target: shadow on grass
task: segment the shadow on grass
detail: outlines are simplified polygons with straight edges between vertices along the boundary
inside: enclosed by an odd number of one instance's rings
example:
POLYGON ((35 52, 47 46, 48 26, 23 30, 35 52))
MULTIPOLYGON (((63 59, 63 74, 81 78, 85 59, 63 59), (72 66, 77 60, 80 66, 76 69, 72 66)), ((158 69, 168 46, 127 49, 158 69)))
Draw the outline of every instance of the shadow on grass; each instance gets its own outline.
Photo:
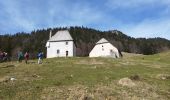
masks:
POLYGON ((8 66, 0 67, 1 68, 6 68, 17 67, 14 65, 6 65, 8 66))

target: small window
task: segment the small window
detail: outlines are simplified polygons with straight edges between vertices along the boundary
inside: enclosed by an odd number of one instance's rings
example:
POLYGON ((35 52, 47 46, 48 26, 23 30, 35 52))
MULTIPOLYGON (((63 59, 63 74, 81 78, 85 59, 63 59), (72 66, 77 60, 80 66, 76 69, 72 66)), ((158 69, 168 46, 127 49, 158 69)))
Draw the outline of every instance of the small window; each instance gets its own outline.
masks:
POLYGON ((102 48, 102 51, 104 51, 104 48, 102 48))
POLYGON ((57 51, 57 54, 61 53, 60 52, 59 48, 57 51))
POLYGON ((104 46, 102 44, 102 51, 104 51, 104 46))
POLYGON ((113 51, 111 48, 110 50, 111 54, 113 51))
POLYGON ((68 42, 66 42, 66 45, 68 45, 68 42))

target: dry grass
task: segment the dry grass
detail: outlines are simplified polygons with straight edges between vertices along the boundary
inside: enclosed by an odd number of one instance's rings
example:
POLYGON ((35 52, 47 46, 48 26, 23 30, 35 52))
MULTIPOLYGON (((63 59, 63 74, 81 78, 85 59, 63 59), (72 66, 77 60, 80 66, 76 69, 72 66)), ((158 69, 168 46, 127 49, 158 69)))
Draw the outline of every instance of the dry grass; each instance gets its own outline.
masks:
POLYGON ((165 53, 149 56, 140 55, 124 53, 124 58, 119 59, 103 58, 64 58, 44 59, 43 64, 38 65, 36 60, 29 61, 29 64, 13 62, 1 63, 0 66, 0 100, 9 100, 11 99, 16 100, 21 100, 25 99, 30 100, 139 100, 143 99, 148 100, 168 100, 170 97, 170 81, 169 77, 170 73, 170 61, 169 63, 170 53, 168 52, 165 53), (129 80, 123 80, 124 78, 129 80))

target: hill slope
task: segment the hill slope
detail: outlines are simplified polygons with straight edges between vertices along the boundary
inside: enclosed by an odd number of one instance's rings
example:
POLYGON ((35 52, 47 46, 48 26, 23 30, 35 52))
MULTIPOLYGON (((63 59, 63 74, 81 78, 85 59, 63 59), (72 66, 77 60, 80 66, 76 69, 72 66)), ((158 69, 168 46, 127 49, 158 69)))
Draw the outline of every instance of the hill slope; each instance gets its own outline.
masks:
POLYGON ((124 58, 120 59, 100 58, 64 58, 44 59, 42 64, 38 65, 36 60, 31 60, 27 66, 24 62, 20 63, 15 62, 1 63, 0 66, 1 73, 0 74, 0 99, 12 99, 16 100, 21 99, 31 99, 52 100, 57 99, 64 100, 62 99, 75 100, 85 100, 89 99, 102 100, 108 99, 113 100, 139 100, 143 99, 160 100, 168 100, 170 97, 170 64, 169 60, 170 56, 170 52, 163 53, 150 56, 131 54, 125 53, 124 58))
MULTIPOLYGON (((108 40, 119 49, 122 51, 127 52, 144 54, 148 55, 149 54, 153 54, 168 50, 170 49, 170 41, 165 39, 159 38, 150 38, 152 39, 138 38, 136 39, 126 35, 121 32, 116 30, 110 31, 101 31, 89 28, 81 27, 70 27, 69 30, 73 38, 77 48, 77 56, 88 56, 89 53, 92 49, 97 41, 98 41, 102 38, 106 38, 108 40)), ((0 50, 8 52, 11 56, 15 57, 18 50, 22 48, 23 52, 29 51, 31 55, 31 57, 35 58, 37 53, 37 52, 42 51, 46 54, 46 50, 45 45, 49 37, 50 30, 52 30, 53 35, 59 30, 64 30, 68 28, 56 28, 50 29, 51 28, 47 29, 37 30, 30 33, 23 33, 25 32, 15 34, 13 35, 6 35, 0 36, 0 50)))

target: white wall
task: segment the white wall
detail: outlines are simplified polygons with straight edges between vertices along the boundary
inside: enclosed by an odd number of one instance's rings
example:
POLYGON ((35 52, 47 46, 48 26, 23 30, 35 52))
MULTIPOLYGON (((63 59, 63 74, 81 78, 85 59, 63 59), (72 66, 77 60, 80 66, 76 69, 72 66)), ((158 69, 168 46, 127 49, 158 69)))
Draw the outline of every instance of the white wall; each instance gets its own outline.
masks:
POLYGON ((95 46, 92 50, 89 55, 89 57, 111 57, 116 58, 116 55, 119 59, 119 54, 117 48, 112 45, 113 44, 107 43, 102 43, 104 44, 99 44, 95 45, 95 46), (111 49, 113 52, 112 54, 110 51, 111 49))
POLYGON ((74 46, 74 45, 73 41, 63 41, 59 42, 49 42, 49 48, 47 45, 47 58, 60 57, 66 57, 66 51, 68 51, 68 57, 72 57, 76 54, 74 54, 74 48, 73 50, 74 46), (58 55, 57 53, 57 49, 58 50, 60 51, 58 55), (66 42, 68 42, 68 45, 66 45, 66 42))

